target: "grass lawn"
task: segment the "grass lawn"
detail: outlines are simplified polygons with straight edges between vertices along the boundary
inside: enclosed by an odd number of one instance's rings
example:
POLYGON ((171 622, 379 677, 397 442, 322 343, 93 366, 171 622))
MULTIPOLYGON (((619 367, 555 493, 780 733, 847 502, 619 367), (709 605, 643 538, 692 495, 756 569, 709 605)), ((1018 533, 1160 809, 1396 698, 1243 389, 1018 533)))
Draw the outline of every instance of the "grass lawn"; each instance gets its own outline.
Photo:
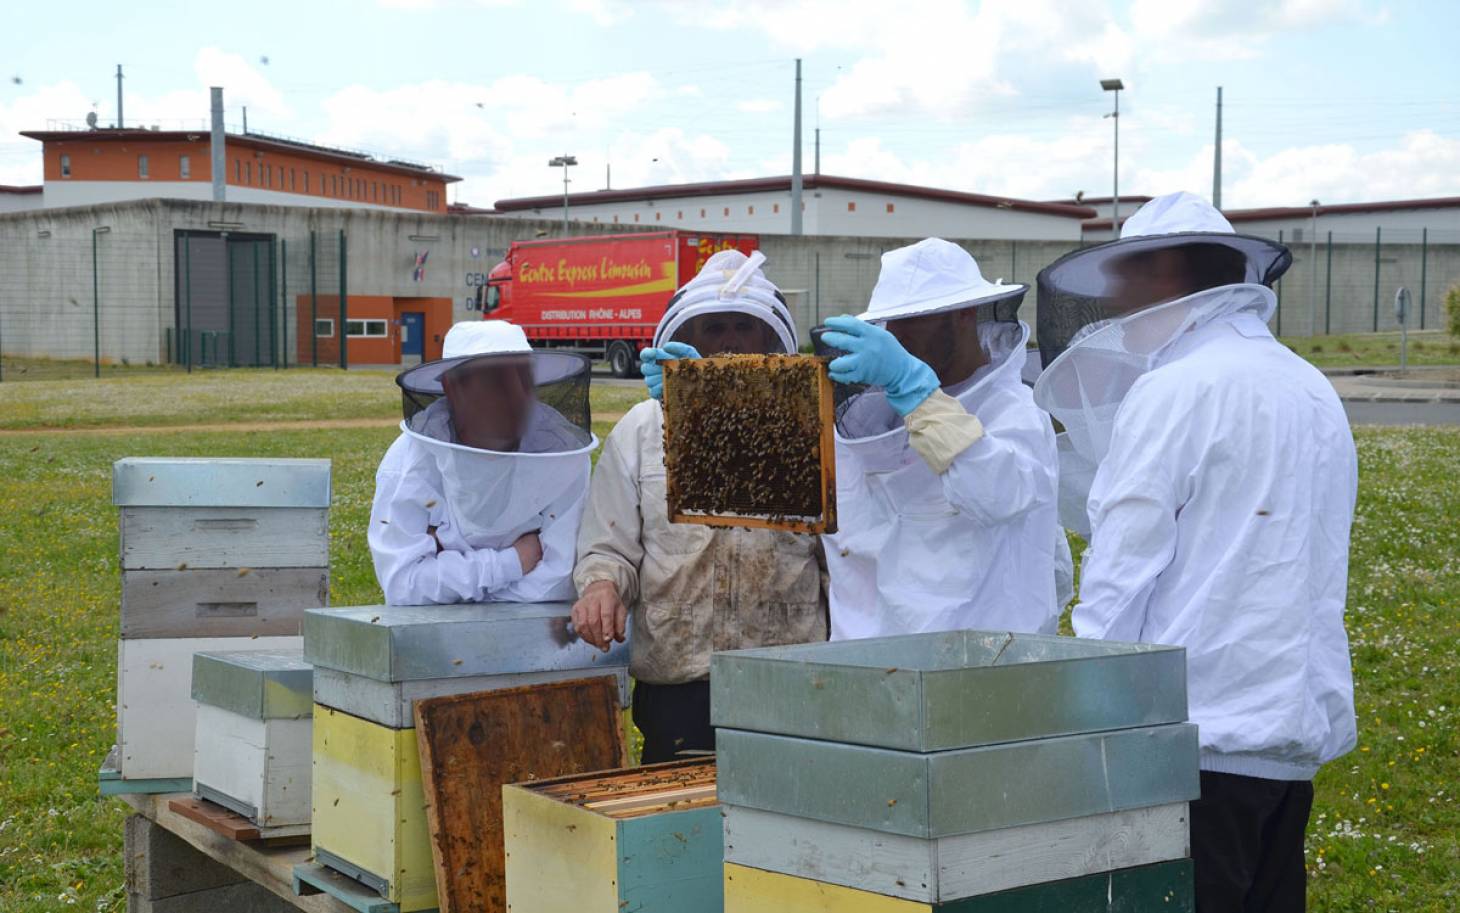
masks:
MULTIPOLYGON (((368 370, 342 372, 337 369, 291 369, 287 371, 230 369, 194 372, 190 377, 176 372, 107 375, 39 383, 0 383, 0 429, 193 426, 198 424, 380 420, 384 425, 400 421, 402 400, 392 372, 368 370)), ((610 386, 603 384, 593 388, 593 412, 616 417, 644 396, 642 385, 610 386)))
MULTIPOLYGON (((333 461, 335 496, 331 520, 332 603, 342 606, 379 600, 364 537, 376 463, 396 432, 384 421, 380 427, 201 431, 143 428, 104 434, 0 434, 0 771, 0 910, 124 910, 121 828, 125 805, 96 795, 96 769, 113 741, 118 588, 116 512, 110 503, 110 465, 126 455, 327 457, 333 461)), ((1460 733, 1460 484, 1460 429, 1359 429, 1361 484, 1348 617, 1357 683, 1361 748, 1321 772, 1308 845, 1314 911, 1452 911, 1460 907, 1460 733)), ((322 382, 316 396, 289 396, 289 384, 261 371, 243 392, 219 373, 203 393, 141 377, 107 393, 117 410, 100 409, 82 395, 45 395, 71 389, 69 383, 4 385, 0 392, 0 417, 19 426, 176 424, 170 410, 187 409, 187 423, 318 417, 321 398, 386 419, 398 414, 388 375, 328 374, 343 390, 322 382), (16 395, 32 405, 28 416, 15 421, 16 395)), ((638 388, 602 388, 595 393, 595 414, 611 416, 639 397, 638 388)), ((312 383, 313 372, 290 371, 286 380, 312 383)), ((601 420, 595 426, 601 438, 611 423, 601 420)))
MULTIPOLYGON (((1337 367, 1371 367, 1394 366, 1399 365, 1401 333, 1356 334, 1306 337, 1283 337, 1282 341, 1303 357, 1320 368, 1337 367)), ((1409 332, 1408 364, 1412 366, 1439 365, 1460 365, 1460 340, 1441 331, 1409 332)))

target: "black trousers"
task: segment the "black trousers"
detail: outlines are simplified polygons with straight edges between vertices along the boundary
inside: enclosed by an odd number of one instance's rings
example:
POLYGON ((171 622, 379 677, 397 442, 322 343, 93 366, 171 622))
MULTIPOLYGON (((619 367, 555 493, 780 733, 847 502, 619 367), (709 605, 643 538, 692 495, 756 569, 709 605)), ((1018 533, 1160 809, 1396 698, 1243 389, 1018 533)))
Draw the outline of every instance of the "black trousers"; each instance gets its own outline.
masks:
POLYGON ((676 760, 680 751, 713 751, 715 747, 714 731, 710 724, 710 683, 706 680, 674 685, 659 685, 636 681, 632 701, 632 719, 644 737, 641 764, 651 764, 676 760))
POLYGON ((1189 806, 1197 913, 1302 913, 1306 905, 1306 872, 1303 844, 1314 795, 1311 781, 1282 781, 1204 771, 1200 772, 1201 798, 1189 806))

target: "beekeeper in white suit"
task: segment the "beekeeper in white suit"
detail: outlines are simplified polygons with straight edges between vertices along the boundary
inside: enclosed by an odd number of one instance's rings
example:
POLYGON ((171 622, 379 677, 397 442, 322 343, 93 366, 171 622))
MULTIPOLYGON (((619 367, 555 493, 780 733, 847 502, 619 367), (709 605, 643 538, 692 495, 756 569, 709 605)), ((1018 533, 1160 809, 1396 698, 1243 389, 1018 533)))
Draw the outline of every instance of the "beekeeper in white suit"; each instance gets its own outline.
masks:
POLYGON ((670 761, 682 750, 714 750, 714 729, 710 726, 709 667, 713 651, 825 640, 826 608, 820 540, 816 536, 769 529, 725 528, 669 523, 663 443, 663 361, 726 354, 796 353, 796 329, 783 299, 759 268, 765 256, 730 250, 710 256, 700 273, 672 298, 654 333, 654 345, 640 354, 650 399, 633 407, 610 432, 595 471, 578 542, 579 556, 574 578, 582 595, 571 613, 579 635, 603 648, 632 628, 630 670, 635 680, 632 715, 643 736, 643 763, 670 761))
POLYGON ((590 455, 599 442, 591 432, 588 397, 590 364, 584 356, 532 350, 521 328, 504 321, 474 321, 455 324, 446 335, 440 360, 409 368, 398 376, 406 418, 378 469, 368 537, 377 577, 389 605, 498 601, 572 601, 576 533, 588 487, 590 455))
POLYGON ((967 628, 1054 633, 1064 601, 1057 594, 1056 573, 1069 583, 1069 548, 1056 519, 1057 467, 1054 434, 1048 416, 1037 408, 1021 379, 1030 329, 1015 316, 1028 286, 987 282, 971 254, 946 240, 930 239, 883 254, 881 271, 867 310, 858 317, 831 317, 819 343, 846 352, 830 363, 831 378, 838 383, 870 386, 841 399, 836 438, 838 531, 826 538, 833 640, 967 628))
POLYGON ((1270 286, 1292 262, 1287 248, 1264 239, 1236 235, 1221 214, 1195 195, 1180 193, 1153 199, 1126 221, 1120 240, 1069 254, 1040 274, 1040 346, 1054 357, 1036 383, 1035 398, 1068 429, 1070 449, 1094 469, 1087 505, 1091 535, 1072 623, 1078 636, 1180 645, 1187 649, 1189 716, 1199 727, 1202 798, 1190 807, 1198 911, 1302 911, 1305 892, 1304 835, 1319 767, 1353 749, 1356 733, 1348 644, 1343 622, 1350 530, 1356 494, 1356 451, 1342 405, 1325 377, 1274 339, 1267 326, 1277 304, 1270 286))

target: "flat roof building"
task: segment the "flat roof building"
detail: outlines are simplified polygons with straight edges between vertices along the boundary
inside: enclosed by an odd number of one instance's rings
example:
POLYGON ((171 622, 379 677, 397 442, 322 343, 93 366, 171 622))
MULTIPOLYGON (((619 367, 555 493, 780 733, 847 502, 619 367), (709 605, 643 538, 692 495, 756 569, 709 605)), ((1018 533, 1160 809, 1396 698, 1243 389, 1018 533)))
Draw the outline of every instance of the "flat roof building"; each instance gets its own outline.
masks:
MULTIPOLYGON (((1099 215, 1093 208, 822 174, 803 177, 803 229, 807 235, 853 237, 942 237, 962 239, 1080 241, 1082 222, 1099 215)), ((568 216, 573 221, 631 226, 781 234, 790 233, 791 176, 770 177, 576 193, 567 195, 568 216)), ((503 216, 518 218, 555 218, 563 213, 563 195, 515 198, 497 201, 494 209, 503 216)))
MULTIPOLYGON (((230 132, 225 135, 225 190, 227 202, 355 208, 371 208, 438 213, 447 213, 446 185, 461 180, 425 165, 399 160, 379 159, 365 153, 263 134, 230 132)), ((213 197, 209 131, 95 128, 25 131, 20 134, 42 143, 43 177, 39 205, 44 208, 86 206, 137 199, 158 198, 209 200, 213 197)))

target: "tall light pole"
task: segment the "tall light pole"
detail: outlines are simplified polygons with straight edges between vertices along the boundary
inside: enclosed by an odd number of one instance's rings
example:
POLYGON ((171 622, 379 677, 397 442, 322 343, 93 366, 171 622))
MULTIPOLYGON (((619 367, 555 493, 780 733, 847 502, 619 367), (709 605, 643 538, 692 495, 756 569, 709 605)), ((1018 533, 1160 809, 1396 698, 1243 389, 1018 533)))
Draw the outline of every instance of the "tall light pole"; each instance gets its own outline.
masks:
POLYGON ((791 215, 790 234, 800 236, 803 232, 803 215, 802 136, 802 109, 801 105, 802 77, 801 58, 796 58, 795 65, 794 116, 793 137, 793 154, 791 184, 791 215))
POLYGON ((1318 283, 1316 249, 1316 231, 1319 202, 1316 198, 1310 201, 1311 210, 1310 249, 1311 270, 1310 293, 1311 335, 1316 335, 1317 317, 1317 293, 1318 283))
POLYGON ((1118 238, 1120 234, 1119 166, 1119 92, 1124 88, 1122 80, 1118 78, 1099 80, 1102 90, 1114 93, 1114 107, 1113 112, 1105 116, 1114 120, 1114 157, 1112 207, 1112 225, 1113 237, 1118 238))
POLYGON ((566 238, 568 233, 569 213, 569 185, 570 181, 568 171, 569 166, 576 166, 578 162, 575 156, 565 154, 554 158, 549 163, 550 167, 562 167, 564 188, 563 195, 563 233, 566 238))

